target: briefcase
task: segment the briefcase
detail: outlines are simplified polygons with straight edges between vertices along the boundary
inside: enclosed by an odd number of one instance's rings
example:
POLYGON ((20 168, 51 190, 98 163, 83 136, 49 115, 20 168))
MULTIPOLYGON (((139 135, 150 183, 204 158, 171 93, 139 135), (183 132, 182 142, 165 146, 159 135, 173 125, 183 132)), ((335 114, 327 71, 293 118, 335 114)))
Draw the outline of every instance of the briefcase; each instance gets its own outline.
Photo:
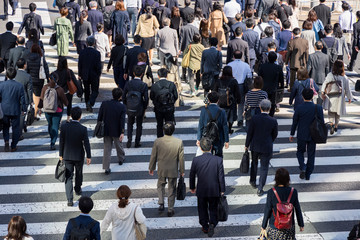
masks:
POLYGON ((242 158, 240 166, 240 172, 243 173, 248 173, 249 169, 250 160, 249 158, 249 154, 248 150, 245 150, 245 151, 242 158))
POLYGON ((357 80, 355 86, 355 91, 360 92, 360 80, 357 80))
POLYGON ((219 200, 217 212, 218 217, 218 221, 227 221, 228 217, 228 203, 226 197, 227 196, 222 195, 219 200))
POLYGON ((277 104, 283 101, 284 91, 284 89, 277 89, 276 92, 276 104, 277 104))
POLYGON ((95 137, 99 138, 103 138, 104 136, 104 122, 102 121, 98 121, 95 127, 95 128, 94 132, 93 137, 97 136, 95 137))
POLYGON ((180 200, 184 200, 186 195, 186 185, 184 181, 184 179, 181 175, 178 182, 177 193, 177 198, 175 199, 180 200))
POLYGON ((49 40, 49 45, 51 46, 55 46, 57 44, 57 40, 56 33, 55 31, 51 36, 49 40))
POLYGON ((64 161, 59 160, 57 165, 56 167, 55 174, 55 178, 61 182, 64 182, 66 177, 65 174, 66 176, 66 169, 64 161))
POLYGON ((32 125, 32 124, 35 120, 35 111, 34 109, 30 104, 29 109, 27 113, 26 124, 28 126, 32 125))

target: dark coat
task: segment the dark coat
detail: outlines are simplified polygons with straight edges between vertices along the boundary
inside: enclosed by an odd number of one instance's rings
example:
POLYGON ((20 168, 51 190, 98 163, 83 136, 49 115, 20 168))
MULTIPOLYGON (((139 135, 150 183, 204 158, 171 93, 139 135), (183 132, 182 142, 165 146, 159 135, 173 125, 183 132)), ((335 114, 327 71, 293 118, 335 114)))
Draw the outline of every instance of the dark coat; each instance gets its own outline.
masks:
MULTIPOLYGON (((74 2, 66 2, 65 5, 65 7, 70 8, 74 9, 73 10, 72 16, 67 16, 67 17, 72 20, 70 20, 70 21, 74 20, 73 21, 72 23, 78 21, 76 20, 80 20, 80 13, 81 13, 80 9, 80 5, 78 3, 74 2)), ((70 15, 70 12, 69 13, 70 15)))
POLYGON ((205 18, 208 19, 211 11, 213 10, 212 0, 196 0, 195 3, 195 8, 198 7, 202 9, 202 12, 205 18))
POLYGON ((68 87, 67 82, 71 80, 70 79, 77 85, 77 79, 74 73, 71 69, 65 70, 67 69, 62 69, 64 70, 56 70, 55 73, 57 73, 59 77, 59 79, 57 83, 63 89, 66 94, 68 91, 68 87))
POLYGON ((328 24, 331 24, 331 11, 330 7, 329 7, 324 4, 320 4, 316 6, 312 9, 316 12, 317 16, 317 18, 322 22, 324 26, 328 24))
POLYGON ((194 9, 188 6, 185 7, 180 9, 180 15, 183 20, 183 24, 185 25, 188 23, 187 19, 188 21, 188 16, 192 14, 194 14, 194 9))
POLYGON ((250 59, 256 59, 256 54, 257 50, 259 47, 259 36, 257 32, 256 32, 252 29, 247 29, 247 30, 243 32, 243 34, 242 39, 248 43, 249 49, 249 55, 250 59))
POLYGON ((131 80, 126 82, 124 89, 123 96, 123 101, 126 106, 127 102, 127 93, 130 91, 139 91, 141 94, 142 95, 143 107, 144 111, 147 107, 149 102, 148 92, 148 88, 146 84, 139 79, 137 78, 135 78, 131 80))
MULTIPOLYGON (((258 16, 261 20, 263 14, 269 14, 269 13, 272 8, 275 8, 280 5, 279 4, 278 0, 261 0, 259 4, 259 8, 257 12, 258 12, 258 16)), ((256 7, 256 4, 255 5, 256 7)))
POLYGON ((25 101, 26 105, 27 105, 33 102, 33 94, 32 79, 30 74, 26 73, 26 71, 21 69, 20 69, 18 70, 17 71, 17 76, 16 74, 15 80, 23 85, 25 96, 25 101))
POLYGON ((288 20, 289 16, 291 16, 293 14, 292 9, 291 7, 285 4, 281 4, 283 5, 277 7, 276 9, 278 14, 278 17, 282 23, 286 20, 288 20))
POLYGON ((117 34, 121 34, 124 38, 125 39, 125 43, 123 44, 127 45, 128 43, 128 34, 130 31, 130 22, 129 15, 127 11, 121 11, 115 10, 112 14, 110 18, 111 20, 112 37, 113 41, 114 42, 117 34))
POLYGON ((172 10, 172 9, 174 6, 179 7, 179 5, 178 0, 167 0, 166 3, 166 7, 171 10, 172 10))
POLYGON ((309 54, 309 45, 307 40, 299 37, 290 40, 287 46, 287 51, 288 49, 287 55, 286 53, 285 63, 288 63, 290 60, 290 65, 289 63, 290 68, 299 68, 302 66, 306 66, 309 54))
POLYGON ((91 24, 93 33, 97 32, 96 24, 97 25, 99 23, 103 24, 104 23, 103 18, 103 13, 97 10, 92 10, 92 9, 88 11, 88 17, 87 22, 88 20, 91 24))
POLYGON ((201 74, 210 72, 214 72, 215 75, 219 75, 222 68, 222 55, 220 51, 213 47, 210 48, 205 50, 204 50, 202 54, 201 63, 201 68, 200 72, 201 74))
MULTIPOLYGON (((268 56, 269 52, 263 52, 261 55, 260 59, 259 57, 259 64, 262 64, 268 62, 268 56)), ((284 62, 281 54, 277 53, 276 53, 277 55, 277 59, 275 63, 280 66, 282 67, 284 66, 284 62)))
POLYGON ((227 49, 227 56, 226 63, 228 63, 232 61, 233 59, 233 54, 236 50, 240 50, 243 54, 241 60, 249 64, 250 66, 250 59, 249 48, 248 43, 240 38, 236 38, 230 41, 229 41, 227 49))
MULTIPOLYGON (((174 97, 174 104, 178 97, 178 93, 176 87, 174 83, 165 79, 161 79, 158 81, 151 87, 150 98, 152 100, 155 107, 154 106, 154 111, 157 111, 160 106, 161 108, 161 105, 158 100, 158 96, 161 89, 165 87, 169 89, 169 91, 174 97)), ((175 106, 173 106, 173 111, 175 110, 175 106)))
POLYGON ((9 55, 8 66, 14 67, 17 69, 16 63, 20 58, 24 58, 27 62, 28 58, 29 54, 30 54, 30 50, 26 48, 23 46, 20 46, 10 49, 9 55))
POLYGON ((115 100, 111 100, 109 101, 105 101, 101 104, 98 116, 98 121, 103 121, 104 123, 104 136, 116 137, 119 138, 121 134, 123 134, 125 130, 125 119, 126 109, 125 105, 120 102, 120 101, 115 100))
POLYGON ((108 69, 110 69, 112 65, 113 67, 114 68, 123 68, 123 64, 125 53, 125 51, 129 51, 129 49, 125 49, 127 48, 123 45, 119 46, 115 46, 111 49, 111 53, 107 68, 108 69))
POLYGON ((44 28, 42 24, 42 20, 41 16, 37 14, 32 12, 24 15, 23 21, 18 31, 18 35, 20 35, 24 27, 26 31, 26 35, 27 37, 30 30, 27 25, 26 21, 29 16, 31 15, 35 15, 34 19, 35 23, 36 29, 38 32, 39 37, 41 32, 42 35, 44 35, 44 28))
POLYGON ((249 124, 249 128, 247 133, 245 147, 249 147, 250 145, 250 150, 255 152, 262 153, 273 153, 273 144, 278 134, 278 124, 276 119, 270 116, 266 113, 262 113, 260 114, 254 115, 251 119, 249 124))
POLYGON ((264 85, 262 90, 266 91, 269 94, 275 93, 278 88, 284 88, 284 75, 282 69, 282 67, 274 63, 270 63, 268 62, 261 65, 260 66, 259 70, 259 74, 263 79, 264 85))
POLYGON ((360 21, 357 21, 357 22, 353 24, 353 37, 354 35, 353 42, 353 47, 358 46, 360 49, 360 21))
POLYGON ((101 66, 101 61, 100 52, 96 50, 92 47, 88 47, 86 48, 80 52, 79 56, 78 67, 78 74, 81 79, 86 82, 100 81, 99 80, 102 71, 101 66))
POLYGON ((9 116, 19 116, 22 110, 22 112, 26 112, 25 98, 24 93, 24 89, 22 84, 13 80, 8 80, 1 83, 0 84, 0 95, 1 107, 4 115, 9 116))
POLYGON ((311 78, 315 80, 316 83, 321 84, 324 82, 326 77, 329 72, 330 68, 330 57, 326 54, 325 54, 320 51, 315 51, 315 53, 309 55, 309 58, 307 64, 307 69, 311 78))
MULTIPOLYGON (((315 81, 309 78, 308 79, 300 81, 298 80, 295 81, 292 90, 291 88, 291 92, 289 100, 289 105, 292 105, 294 100, 295 100, 294 106, 294 110, 296 110, 298 106, 299 106, 304 103, 304 101, 302 95, 302 91, 306 88, 310 88, 311 84, 311 81, 315 81)), ((312 84, 317 92, 319 91, 319 87, 317 86, 315 82, 312 84)))
POLYGON ((261 54, 268 51, 268 45, 270 42, 274 42, 276 44, 276 48, 280 47, 279 46, 279 42, 277 41, 279 40, 273 39, 273 37, 268 37, 260 39, 259 43, 258 54, 258 55, 262 55, 261 54))
MULTIPOLYGON (((29 56, 27 64, 27 72, 31 75, 33 83, 35 82, 39 82, 39 72, 41 63, 41 57, 39 54, 35 53, 30 53, 29 56)), ((49 70, 48 65, 45 59, 45 57, 43 57, 43 63, 45 71, 47 78, 49 78, 49 70)))
POLYGON ((189 44, 193 41, 193 37, 195 33, 199 33, 199 28, 198 30, 195 26, 188 24, 184 26, 180 29, 180 49, 182 51, 184 51, 189 44))
POLYGON ((15 48, 17 39, 16 35, 15 35, 10 32, 4 32, 6 33, 0 34, 0 58, 8 60, 9 58, 10 49, 15 48))
POLYGON ((220 197, 220 193, 225 192, 226 188, 225 187, 225 181, 224 174, 223 159, 217 156, 215 156, 210 153, 205 153, 200 156, 194 158, 191 166, 189 179, 190 189, 196 189, 196 193, 197 197, 220 197), (197 175, 197 185, 195 188, 195 179, 197 175))
MULTIPOLYGON (((87 216, 81 215, 75 218, 74 218, 79 228, 81 226, 79 225, 86 226, 90 224, 95 220, 89 216, 87 216)), ((96 223, 90 230, 91 236, 90 234, 90 239, 100 240, 101 239, 100 234, 100 224, 97 220, 96 223)), ((65 235, 64 234, 63 240, 70 240, 70 236, 71 232, 74 227, 72 224, 72 219, 70 219, 67 225, 65 235)))
POLYGON ((238 27, 242 27, 241 28, 243 32, 246 31, 246 25, 245 23, 240 21, 241 22, 237 22, 232 25, 231 26, 232 36, 235 37, 235 31, 238 27))
POLYGON ((130 49, 127 51, 127 55, 125 69, 125 73, 132 77, 133 77, 133 67, 137 65, 138 61, 137 57, 139 53, 145 52, 148 57, 147 52, 148 51, 140 46, 134 46, 134 47, 130 49))

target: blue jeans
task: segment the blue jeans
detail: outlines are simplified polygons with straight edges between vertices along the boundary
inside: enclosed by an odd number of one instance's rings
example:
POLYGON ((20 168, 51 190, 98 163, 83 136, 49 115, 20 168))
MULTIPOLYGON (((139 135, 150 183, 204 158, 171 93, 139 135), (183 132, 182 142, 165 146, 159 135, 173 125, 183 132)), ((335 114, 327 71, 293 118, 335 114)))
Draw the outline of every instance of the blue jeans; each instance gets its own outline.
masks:
POLYGON ((21 136, 20 121, 20 115, 14 116, 3 115, 3 133, 4 143, 9 142, 10 134, 9 135, 10 124, 12 127, 12 136, 11 149, 15 149, 19 140, 20 134, 21 136))
POLYGON ((58 135, 59 126, 61 121, 62 116, 62 112, 57 112, 55 113, 45 113, 45 116, 48 122, 48 132, 50 135, 51 140, 51 144, 52 146, 55 145, 58 135))
POLYGON ((297 152, 296 154, 298 159, 299 167, 301 171, 305 171, 306 172, 305 176, 308 180, 314 169, 315 155, 316 148, 316 144, 313 140, 307 141, 299 139, 297 139, 297 152), (308 159, 307 157, 307 162, 305 165, 304 153, 307 151, 308 159))
POLYGON ((134 36, 136 28, 137 21, 138 9, 134 7, 131 7, 127 8, 127 9, 131 23, 131 30, 132 36, 134 36))

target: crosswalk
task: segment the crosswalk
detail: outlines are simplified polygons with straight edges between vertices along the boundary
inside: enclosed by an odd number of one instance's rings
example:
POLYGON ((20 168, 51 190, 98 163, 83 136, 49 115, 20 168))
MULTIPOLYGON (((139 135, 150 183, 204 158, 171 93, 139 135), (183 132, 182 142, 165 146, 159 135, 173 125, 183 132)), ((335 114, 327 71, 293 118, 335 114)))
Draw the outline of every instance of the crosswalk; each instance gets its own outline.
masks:
MULTIPOLYGON (((297 239, 327 239, 344 240, 354 224, 360 220, 360 115, 358 102, 347 104, 348 115, 341 118, 338 132, 330 137, 327 144, 317 146, 317 154, 314 173, 309 181, 300 180, 296 153, 296 144, 288 141, 293 110, 287 103, 287 96, 281 105, 281 109, 276 115, 279 125, 279 134, 274 145, 274 156, 270 163, 269 173, 265 190, 270 189, 273 184, 274 175, 277 168, 284 167, 290 171, 291 183, 298 191, 305 223, 305 231, 301 233, 297 227, 297 239)), ((67 207, 64 184, 54 179, 54 172, 58 157, 58 152, 49 150, 49 139, 46 120, 43 115, 39 121, 28 127, 28 132, 24 134, 25 139, 18 144, 18 151, 13 153, 1 152, 5 142, 0 141, 0 236, 6 235, 8 222, 13 215, 21 215, 26 219, 28 231, 36 240, 62 239, 68 219, 78 215, 77 201, 74 207, 67 207)), ((112 173, 106 176, 102 170, 103 140, 90 137, 92 151, 92 164, 84 167, 83 194, 94 199, 94 208, 91 214, 94 218, 101 221, 110 205, 116 201, 116 190, 120 185, 127 184, 132 190, 131 200, 141 206, 147 219, 148 239, 202 239, 206 236, 202 233, 198 222, 196 197, 188 191, 186 199, 175 203, 175 216, 170 218, 158 212, 156 184, 158 178, 148 175, 148 164, 150 157, 152 144, 156 138, 156 121, 151 108, 147 111, 143 126, 142 147, 125 149, 126 161, 121 167, 115 161, 116 151, 112 151, 113 161, 111 165, 112 173)), ((215 239, 256 239, 260 230, 267 195, 258 197, 253 189, 248 185, 249 175, 239 173, 239 166, 244 147, 246 135, 243 130, 236 129, 230 138, 230 148, 224 151, 224 159, 225 177, 230 214, 227 222, 221 222, 215 230, 215 239)), ((192 159, 198 149, 195 145, 198 120, 203 102, 201 98, 185 98, 185 106, 177 108, 175 115, 176 121, 175 136, 184 140, 186 177, 188 176, 192 159)), ((46 27, 46 33, 41 38, 45 45, 45 55, 51 71, 55 70, 57 62, 56 48, 47 45, 52 31, 46 27)), ((111 72, 102 74, 99 99, 111 98, 110 90, 115 86, 111 72)), ((81 123, 88 128, 89 137, 96 124, 97 115, 101 102, 96 102, 93 115, 84 111, 81 123)), ((47 11, 49 2, 37 2, 38 12, 43 18, 44 25, 51 26, 54 19, 47 11)), ((69 62, 70 68, 77 72, 77 56, 75 48, 70 47, 69 62)), ((9 20, 14 22, 18 28, 26 11, 20 9, 15 16, 9 16, 9 20)), ((85 104, 74 96, 74 105, 85 109, 85 104)), ((110 239, 110 232, 106 232, 101 239, 110 239)), ((152 68, 154 72, 160 67, 155 63, 152 68)))

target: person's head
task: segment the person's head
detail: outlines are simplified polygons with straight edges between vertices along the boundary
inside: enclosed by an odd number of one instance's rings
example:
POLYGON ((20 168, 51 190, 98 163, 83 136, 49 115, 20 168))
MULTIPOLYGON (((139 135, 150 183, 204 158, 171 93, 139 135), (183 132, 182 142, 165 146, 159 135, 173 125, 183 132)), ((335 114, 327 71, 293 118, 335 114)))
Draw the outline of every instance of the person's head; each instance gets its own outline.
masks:
POLYGON ((333 33, 336 38, 342 38, 343 34, 342 29, 339 23, 335 23, 333 29, 333 33))
POLYGON ((221 4, 219 2, 215 2, 213 5, 213 11, 220 10, 221 12, 222 9, 221 4))
POLYGON ((79 121, 81 119, 82 111, 80 107, 76 106, 77 107, 73 107, 71 110, 71 118, 74 120, 79 121))
POLYGON ((250 29, 254 27, 254 20, 250 18, 251 19, 247 19, 245 22, 246 26, 246 28, 250 29))
POLYGON ((315 50, 320 51, 321 51, 323 47, 323 43, 321 41, 317 41, 315 44, 315 50))
POLYGON ((284 20, 282 23, 284 29, 286 29, 286 30, 291 28, 291 22, 288 20, 284 20))
POLYGON ((305 20, 303 23, 302 28, 305 30, 312 30, 313 26, 313 22, 309 20, 305 20))
POLYGON ((235 16, 235 20, 238 22, 240 22, 242 19, 242 17, 241 13, 237 13, 235 16))
POLYGON ((237 37, 241 37, 243 33, 242 28, 241 27, 237 27, 235 30, 235 36, 237 37))
POLYGON ((213 91, 208 94, 208 99, 210 103, 217 103, 219 99, 219 94, 217 92, 213 91))
POLYGON ((200 148, 202 151, 203 152, 210 152, 212 147, 212 142, 209 138, 205 137, 202 137, 200 141, 200 148))
POLYGON ((98 32, 102 32, 104 28, 103 24, 99 23, 96 25, 96 27, 98 32))
POLYGON ((326 26, 324 27, 326 35, 331 35, 333 32, 333 28, 331 24, 326 24, 328 25, 324 25, 326 26))
POLYGON ((35 3, 31 3, 30 2, 29 7, 30 12, 34 12, 35 11, 37 7, 35 3))
POLYGON ((97 9, 98 3, 97 5, 97 1, 90 1, 89 4, 90 9, 97 9))
POLYGON ((343 2, 342 7, 343 11, 348 11, 350 8, 349 4, 347 2, 343 2))
POLYGON ((165 5, 166 1, 167 0, 159 0, 159 4, 161 5, 165 5))
POLYGON ((261 22, 264 23, 265 23, 269 22, 269 18, 268 14, 263 14, 261 18, 261 22))
POLYGON ((297 71, 297 79, 300 80, 305 80, 309 78, 309 75, 306 67, 301 66, 297 71))
POLYGON ((194 14, 189 14, 187 17, 187 22, 189 23, 193 23, 195 18, 194 14))
POLYGON ((314 92, 313 91, 312 89, 308 88, 304 88, 302 92, 302 96, 305 102, 306 101, 311 101, 313 97, 314 92))
POLYGON ((85 19, 87 19, 88 15, 88 11, 85 9, 81 11, 80 18, 80 24, 82 25, 85 19))
POLYGON ((137 35, 134 36, 134 42, 136 45, 140 45, 142 40, 141 36, 137 34, 137 35))
POLYGON ((159 79, 164 79, 164 78, 166 79, 168 74, 168 70, 165 68, 160 68, 157 72, 159 79))
POLYGON ((171 11, 171 15, 172 19, 174 17, 180 17, 180 11, 178 7, 174 6, 175 7, 172 7, 171 11))
POLYGON ((233 78, 233 76, 232 67, 230 66, 225 66, 223 69, 222 78, 233 78))
POLYGON ((294 8, 297 6, 297 2, 296 4, 297 0, 289 0, 289 4, 294 8))
POLYGON ((277 59, 277 54, 274 52, 272 51, 268 53, 268 59, 269 63, 275 63, 277 59))
POLYGON ((66 17, 68 15, 69 11, 67 7, 62 7, 59 11, 61 16, 64 17, 66 17))
POLYGON ((55 72, 52 72, 49 77, 49 83, 50 87, 55 87, 55 86, 59 79, 59 75, 55 72))
POLYGON ((209 42, 210 46, 214 46, 214 47, 218 45, 218 41, 217 38, 213 37, 212 36, 209 40, 209 42))
POLYGON ((86 196, 82 196, 79 200, 79 208, 81 212, 81 213, 88 214, 90 213, 93 208, 94 204, 93 205, 93 201, 90 197, 86 196))
POLYGON ((8 225, 8 234, 6 235, 6 239, 23 239, 24 236, 29 236, 26 232, 27 228, 25 220, 20 216, 13 216, 10 221, 8 225))
POLYGON ((196 18, 201 18, 199 19, 203 18, 203 13, 201 8, 199 7, 195 7, 194 16, 196 18))
POLYGON ((276 46, 275 42, 270 42, 268 45, 268 52, 272 51, 276 51, 276 46))
POLYGON ((134 76, 138 78, 142 78, 140 77, 144 74, 144 70, 141 66, 137 65, 135 67, 134 65, 133 72, 134 76))
POLYGON ((259 106, 262 113, 263 112, 268 113, 269 112, 271 107, 271 103, 270 100, 266 99, 264 99, 260 102, 259 106))
POLYGON ((254 9, 249 8, 247 9, 246 9, 244 14, 245 18, 249 19, 252 18, 253 18, 254 14, 254 9))
POLYGON ((30 51, 32 53, 36 53, 40 55, 41 58, 43 55, 43 53, 39 45, 34 43, 31 48, 30 51))
POLYGON ((125 39, 124 38, 121 34, 117 34, 115 37, 115 41, 114 41, 116 46, 120 46, 124 44, 125 43, 125 39))
POLYGON ((185 0, 184 3, 186 7, 187 5, 187 7, 191 5, 191 0, 185 0))
MULTIPOLYGON (((277 13, 273 11, 272 11, 270 12, 269 13, 269 20, 275 20, 277 17, 277 13)), ((273 9, 273 10, 277 11, 274 9, 273 9)))
POLYGON ((341 60, 336 60, 333 65, 332 71, 333 75, 339 75, 343 76, 345 75, 344 66, 344 62, 341 60))
POLYGON ((146 20, 148 19, 151 19, 152 17, 152 7, 150 5, 147 5, 145 6, 146 20))
POLYGON ((273 28, 269 26, 265 28, 264 32, 266 36, 267 37, 272 37, 274 32, 273 28))
POLYGON ((163 127, 164 134, 168 136, 172 136, 172 134, 173 134, 175 130, 175 126, 174 123, 169 121, 170 122, 166 122, 163 127))
POLYGON ((112 94, 113 100, 115 100, 119 101, 121 99, 122 95, 122 89, 120 88, 115 88, 112 90, 112 94))
POLYGON ((318 17, 317 16, 317 12, 316 14, 315 9, 314 11, 313 9, 309 11, 308 16, 308 20, 312 21, 313 22, 317 21, 318 17))
POLYGON ((294 28, 293 30, 293 34, 296 36, 300 36, 301 31, 300 28, 294 28))
POLYGON ((201 39, 201 35, 199 33, 195 33, 193 37, 193 42, 196 43, 200 43, 201 39))
POLYGON ((26 67, 26 60, 23 58, 22 58, 18 59, 18 61, 16 63, 17 68, 18 66, 18 69, 25 69, 26 67))
POLYGON ((33 28, 34 29, 30 29, 28 35, 28 40, 34 41, 32 42, 34 43, 38 43, 39 39, 38 38, 38 32, 37 30, 33 28))
POLYGON ((359 21, 360 19, 360 10, 356 12, 356 16, 359 21))
POLYGON ((131 192, 130 188, 126 185, 122 185, 118 188, 117 192, 117 196, 119 200, 118 207, 120 208, 124 208, 128 205, 129 201, 129 198, 131 194, 131 192))
POLYGON ((234 58, 237 59, 241 59, 242 57, 242 52, 239 50, 235 50, 233 54, 234 58))
POLYGON ((16 76, 17 72, 15 68, 13 67, 9 67, 6 71, 6 77, 9 79, 14 79, 16 76))
POLYGON ((262 89, 263 87, 263 80, 261 76, 258 76, 254 78, 254 82, 253 85, 255 89, 262 89))
POLYGON ((105 3, 106 6, 110 6, 113 5, 113 0, 106 0, 105 3))
POLYGON ((25 44, 25 38, 21 36, 18 36, 17 39, 17 44, 21 46, 25 44))
POLYGON ((14 26, 13 22, 11 21, 10 21, 6 23, 6 30, 8 31, 12 31, 14 26))
POLYGON ((86 42, 88 47, 92 47, 95 46, 96 40, 94 36, 90 36, 86 38, 86 42))
POLYGON ((124 1, 116 1, 115 8, 117 10, 121 11, 125 11, 126 9, 125 8, 124 1))
POLYGON ((163 17, 162 23, 164 27, 166 26, 170 26, 171 20, 170 19, 165 17, 164 19, 163 17))
POLYGON ((68 65, 67 58, 64 56, 59 56, 57 67, 57 70, 61 71, 62 70, 66 70, 68 69, 68 65))
POLYGON ((144 52, 140 52, 142 53, 139 53, 137 57, 139 63, 140 62, 144 62, 145 63, 146 62, 148 57, 146 53, 144 52))
POLYGON ((327 0, 319 0, 321 4, 322 3, 323 3, 327 0))
POLYGON ((288 170, 287 170, 284 168, 278 168, 275 174, 275 186, 277 187, 281 185, 285 187, 288 187, 290 184, 290 176, 288 170))

